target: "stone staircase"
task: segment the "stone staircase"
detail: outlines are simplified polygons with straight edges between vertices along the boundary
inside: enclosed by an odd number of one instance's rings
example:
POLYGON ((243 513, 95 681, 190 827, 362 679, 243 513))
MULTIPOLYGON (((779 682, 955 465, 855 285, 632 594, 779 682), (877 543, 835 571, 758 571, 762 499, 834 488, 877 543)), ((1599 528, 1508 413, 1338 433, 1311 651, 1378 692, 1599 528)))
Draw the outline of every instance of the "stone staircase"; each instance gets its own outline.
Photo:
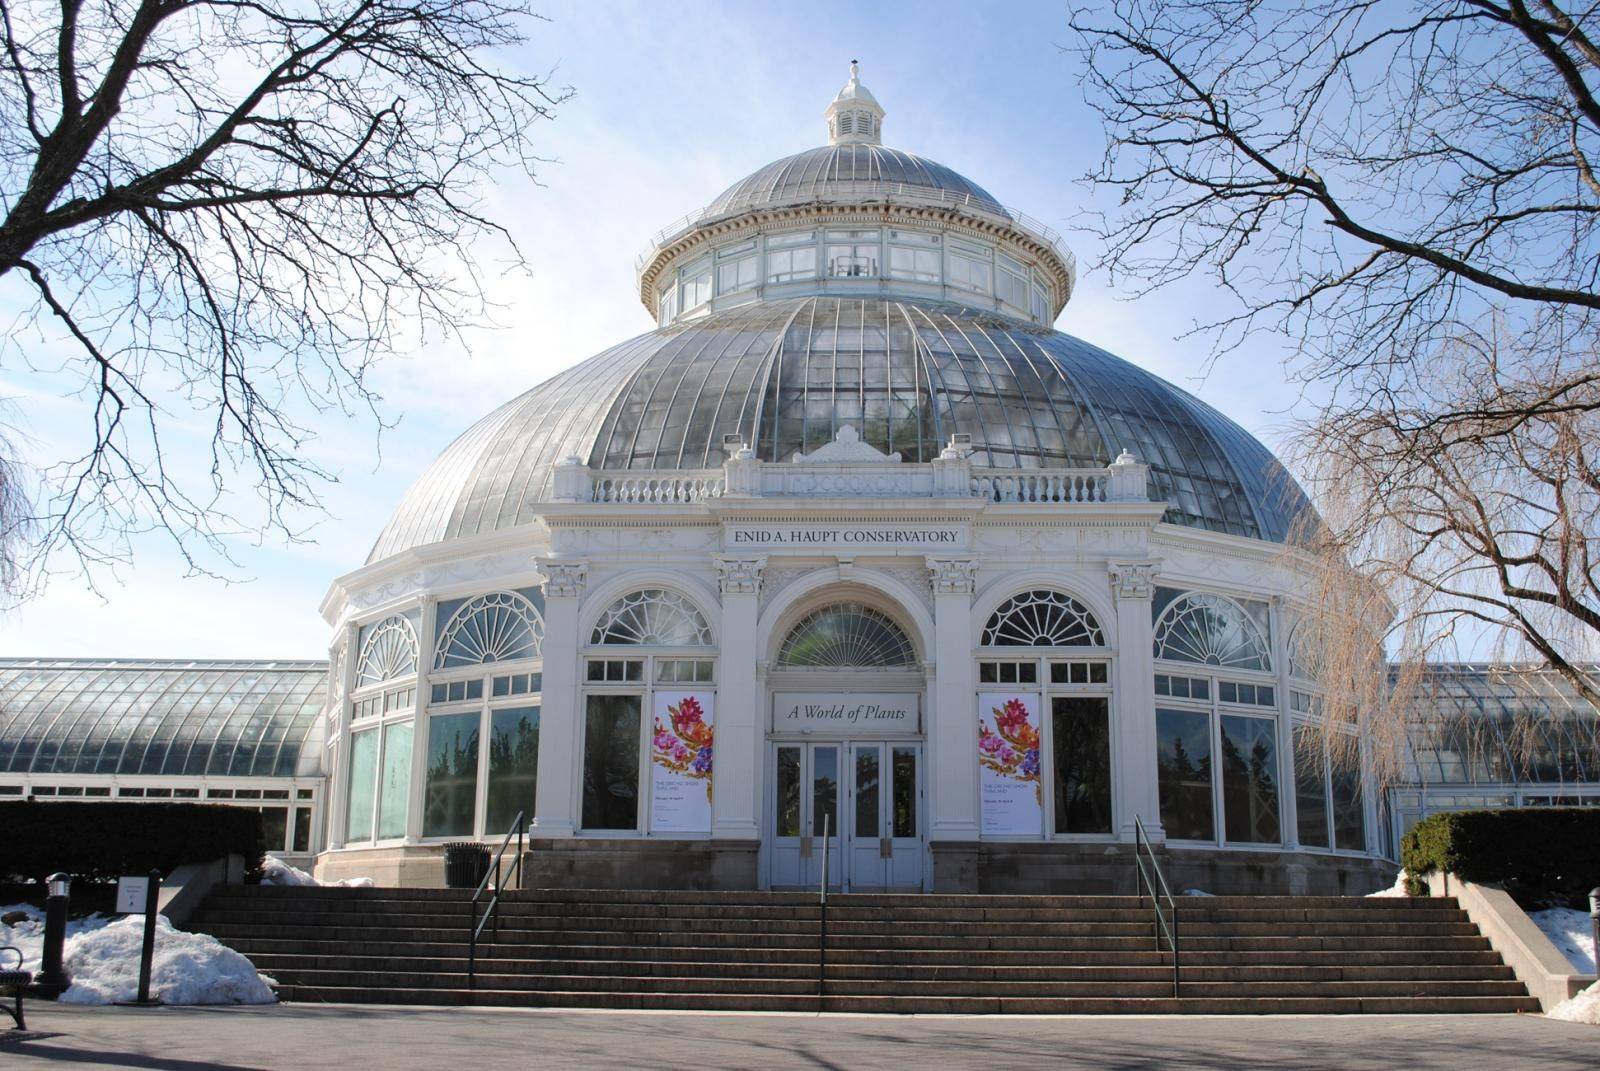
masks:
POLYGON ((410 1004, 763 1011, 933 1013, 1409 1013, 1538 1011, 1538 1006, 1453 900, 1314 897, 1187 898, 1179 905, 1182 995, 1173 998, 1171 956, 1156 947, 1149 901, 1110 896, 832 895, 828 902, 826 948, 820 948, 821 910, 813 893, 526 890, 507 894, 496 938, 480 946, 476 991, 466 988, 469 894, 446 890, 232 887, 213 895, 191 926, 219 937, 276 979, 284 1000, 410 1004))

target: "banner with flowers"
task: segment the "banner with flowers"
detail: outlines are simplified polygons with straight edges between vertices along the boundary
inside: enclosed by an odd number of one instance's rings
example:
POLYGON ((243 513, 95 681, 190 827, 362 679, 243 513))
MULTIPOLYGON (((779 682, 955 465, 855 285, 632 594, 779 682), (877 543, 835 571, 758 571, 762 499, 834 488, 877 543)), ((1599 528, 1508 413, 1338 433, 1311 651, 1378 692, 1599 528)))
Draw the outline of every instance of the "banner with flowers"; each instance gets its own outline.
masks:
POLYGON ((981 828, 983 835, 1039 835, 1043 830, 1040 767, 1040 739, 1037 695, 1004 693, 979 694, 978 760, 980 764, 981 828))
POLYGON ((709 833, 711 829, 711 802, 713 755, 713 696, 709 693, 687 692, 656 692, 654 703, 651 748, 651 832, 709 833))

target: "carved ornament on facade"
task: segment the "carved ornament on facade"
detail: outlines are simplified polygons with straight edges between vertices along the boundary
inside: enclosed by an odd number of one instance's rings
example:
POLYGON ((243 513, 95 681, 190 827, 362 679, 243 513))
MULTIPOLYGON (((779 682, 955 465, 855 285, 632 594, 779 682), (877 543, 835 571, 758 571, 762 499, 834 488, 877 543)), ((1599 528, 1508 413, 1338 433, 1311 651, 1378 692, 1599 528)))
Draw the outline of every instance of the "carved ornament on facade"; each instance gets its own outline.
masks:
POLYGON ((539 569, 545 579, 544 586, 546 597, 579 597, 586 577, 588 566, 586 562, 546 560, 539 561, 539 569))
POLYGON ((975 588, 978 563, 972 559, 930 559, 927 564, 927 571, 931 587, 934 593, 940 595, 962 594, 971 595, 975 588))
POLYGON ((724 594, 741 594, 756 595, 760 591, 763 571, 766 564, 766 558, 742 559, 725 559, 719 558, 715 562, 719 577, 720 591, 724 594))
POLYGON ((1114 592, 1119 600, 1148 600, 1153 596, 1154 578, 1159 563, 1151 561, 1144 562, 1112 562, 1107 564, 1114 592))

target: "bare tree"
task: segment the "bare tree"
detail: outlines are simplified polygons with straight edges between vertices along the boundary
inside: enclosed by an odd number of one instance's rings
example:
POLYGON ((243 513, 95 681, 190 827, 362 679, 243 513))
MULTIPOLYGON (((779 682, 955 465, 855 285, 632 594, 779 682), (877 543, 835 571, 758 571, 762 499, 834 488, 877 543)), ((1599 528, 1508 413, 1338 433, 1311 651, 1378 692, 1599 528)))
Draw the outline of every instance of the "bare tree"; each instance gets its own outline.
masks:
POLYGON ((229 534, 266 529, 294 539, 333 475, 307 457, 304 413, 364 414, 382 421, 367 376, 374 359, 433 330, 456 331, 489 311, 470 251, 479 239, 508 237, 482 208, 481 182, 502 166, 533 173, 530 129, 566 97, 544 77, 509 69, 503 54, 522 42, 532 13, 517 0, 63 0, 53 3, 0 0, 0 284, 30 303, 24 322, 10 331, 4 357, 69 376, 86 401, 81 447, 36 474, 28 558, 11 564, 36 576, 52 560, 92 575, 124 558, 137 532, 166 532, 194 570, 226 569, 229 534), (209 433, 209 457, 174 457, 172 426, 198 418, 209 433))
POLYGON ((1306 629, 1326 681, 1333 724, 1391 713, 1387 737, 1397 750, 1421 666, 1462 638, 1546 660, 1593 700, 1600 697, 1579 664, 1600 648, 1600 596, 1593 568, 1597 527, 1595 415, 1600 409, 1600 185, 1593 162, 1600 147, 1600 58, 1589 16, 1543 0, 1267 3, 1250 0, 1125 0, 1072 13, 1090 101, 1105 121, 1110 147, 1093 181, 1118 193, 1117 207, 1088 223, 1105 246, 1104 267, 1149 289, 1206 272, 1232 305, 1201 325, 1220 356, 1253 331, 1287 338, 1287 366, 1320 412, 1300 428, 1288 458, 1323 513, 1302 525, 1297 552, 1314 554, 1323 580, 1306 629), (1382 643, 1403 663, 1393 692, 1383 686, 1382 643))

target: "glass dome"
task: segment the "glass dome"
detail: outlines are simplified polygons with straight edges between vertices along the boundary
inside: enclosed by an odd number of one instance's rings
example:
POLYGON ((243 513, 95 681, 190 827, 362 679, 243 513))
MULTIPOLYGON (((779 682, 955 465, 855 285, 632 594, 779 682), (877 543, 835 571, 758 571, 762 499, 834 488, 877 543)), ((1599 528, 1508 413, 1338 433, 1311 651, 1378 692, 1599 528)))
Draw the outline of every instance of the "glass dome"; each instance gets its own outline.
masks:
POLYGON ((537 386, 479 421, 450 446, 413 486, 377 541, 369 562, 432 542, 502 530, 532 522, 552 490, 552 466, 571 455, 600 470, 706 469, 722 465, 724 436, 738 434, 765 462, 784 462, 832 441, 843 424, 852 424, 872 447, 911 462, 932 461, 954 433, 971 436, 973 465, 1015 469, 1105 466, 1126 448, 1149 465, 1152 496, 1169 502, 1168 522, 1237 535, 1282 542, 1305 499, 1267 449, 1229 419, 1182 390, 1080 339, 965 308, 910 301, 812 296, 755 303, 649 333, 612 348, 537 386))
POLYGON ((872 194, 926 195, 929 200, 1006 216, 1010 215, 985 189, 946 166, 899 150, 863 142, 820 146, 768 164, 724 191, 699 214, 702 221, 757 209, 818 201, 870 199, 872 194))

